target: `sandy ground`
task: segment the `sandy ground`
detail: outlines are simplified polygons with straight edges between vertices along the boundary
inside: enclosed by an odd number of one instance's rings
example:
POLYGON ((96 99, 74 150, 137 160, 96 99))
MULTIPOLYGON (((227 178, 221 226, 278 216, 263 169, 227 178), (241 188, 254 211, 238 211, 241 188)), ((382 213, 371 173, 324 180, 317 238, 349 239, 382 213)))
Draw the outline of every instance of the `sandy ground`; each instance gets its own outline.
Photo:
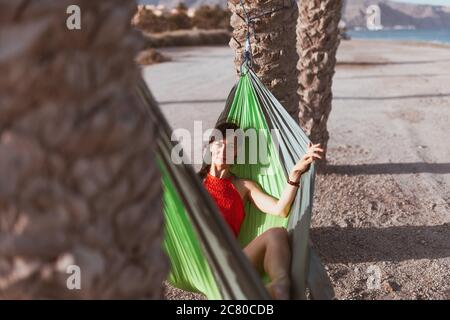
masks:
MULTIPOLYGON (((450 47, 435 45, 378 41, 353 40, 342 42, 338 52, 338 63, 333 88, 333 109, 329 119, 330 140, 328 154, 329 164, 327 172, 317 177, 311 236, 332 280, 338 299, 450 299, 450 47), (373 275, 380 275, 380 281, 368 285, 373 275)), ((231 50, 225 46, 163 50, 173 61, 144 68, 144 75, 172 127, 193 130, 195 120, 202 120, 204 128, 211 127, 222 109, 227 95, 235 80, 231 50)), ((167 298, 198 298, 198 296, 187 294, 168 288, 167 298)))

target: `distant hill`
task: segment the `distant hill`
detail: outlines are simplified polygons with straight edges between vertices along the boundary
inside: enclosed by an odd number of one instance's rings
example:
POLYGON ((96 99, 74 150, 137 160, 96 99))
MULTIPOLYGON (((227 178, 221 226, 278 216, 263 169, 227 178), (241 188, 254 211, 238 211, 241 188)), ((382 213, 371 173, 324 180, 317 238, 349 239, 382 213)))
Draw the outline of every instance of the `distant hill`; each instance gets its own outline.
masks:
MULTIPOLYGON (((394 2, 387 0, 346 0, 343 11, 343 19, 346 23, 348 28, 362 27, 366 28, 366 20, 365 16, 366 8, 370 5, 375 4, 379 5, 381 12, 381 23, 384 27, 391 28, 398 26, 411 26, 418 29, 433 28, 450 28, 450 7, 440 6, 420 5, 394 2)), ((226 0, 184 0, 183 2, 190 7, 197 7, 204 4, 213 5, 219 4, 224 7, 226 4, 226 0)), ((162 4, 168 7, 174 7, 181 1, 177 0, 139 0, 140 3, 151 4, 162 4)))
POLYGON ((369 5, 376 4, 380 7, 381 15, 381 24, 385 27, 392 28, 398 26, 412 26, 418 29, 435 28, 450 28, 450 7, 439 6, 421 5, 401 3, 385 0, 347 0, 343 10, 343 19, 349 28, 360 27, 366 27, 366 19, 365 15, 366 9, 369 5))

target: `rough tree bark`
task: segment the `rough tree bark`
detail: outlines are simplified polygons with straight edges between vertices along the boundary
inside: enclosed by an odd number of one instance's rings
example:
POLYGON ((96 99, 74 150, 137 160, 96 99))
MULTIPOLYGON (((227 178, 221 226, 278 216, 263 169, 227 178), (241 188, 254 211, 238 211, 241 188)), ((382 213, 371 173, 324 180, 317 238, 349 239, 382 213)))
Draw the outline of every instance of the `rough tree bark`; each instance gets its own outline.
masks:
POLYGON ((134 95, 134 86, 139 72, 132 60, 141 44, 139 37, 132 30, 129 23, 137 5, 131 0, 67 0, 20 1, 0 0, 0 271, 0 298, 162 298, 162 283, 168 269, 168 263, 161 249, 163 218, 159 175, 154 158, 155 129, 146 122, 145 114, 134 95), (69 31, 66 27, 66 9, 71 3, 81 7, 81 30, 69 31), (71 263, 81 268, 81 290, 68 290, 66 282, 70 274, 65 272, 71 263))
POLYGON ((329 137, 327 129, 327 122, 332 102, 332 81, 335 70, 336 54, 339 43, 339 33, 338 26, 341 16, 342 0, 310 0, 299 2, 299 14, 297 26, 297 35, 299 60, 297 67, 299 71, 298 84, 299 82, 298 93, 300 98, 299 107, 299 123, 314 143, 320 143, 325 149, 324 158, 318 163, 320 169, 326 162, 326 150, 329 137))

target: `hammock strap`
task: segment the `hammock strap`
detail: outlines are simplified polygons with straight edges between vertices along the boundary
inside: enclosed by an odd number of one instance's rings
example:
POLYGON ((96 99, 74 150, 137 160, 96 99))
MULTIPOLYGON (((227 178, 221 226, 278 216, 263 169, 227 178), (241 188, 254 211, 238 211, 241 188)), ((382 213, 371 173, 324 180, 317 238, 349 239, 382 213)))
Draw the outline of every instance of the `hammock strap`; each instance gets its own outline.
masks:
POLYGON ((256 42, 257 41, 255 25, 255 20, 262 17, 267 16, 282 10, 291 9, 295 6, 297 0, 289 0, 290 4, 289 5, 285 5, 283 0, 283 5, 277 6, 270 10, 264 11, 260 13, 253 16, 250 16, 248 12, 245 8, 243 0, 240 0, 240 4, 242 8, 243 13, 243 17, 239 16, 246 22, 246 30, 245 49, 243 55, 243 63, 241 64, 240 71, 241 74, 249 69, 252 69, 253 65, 253 57, 251 49, 251 33, 253 33, 253 36, 256 42))
MULTIPOLYGON (((246 10, 242 0, 240 0, 240 4, 242 8, 244 15, 244 20, 246 24, 246 32, 245 49, 243 55, 243 62, 240 68, 241 75, 243 72, 243 66, 245 66, 247 70, 248 69, 252 68, 252 61, 251 42, 250 38, 251 34, 251 27, 254 22, 249 16, 247 11, 246 10)), ((253 24, 253 32, 255 38, 256 40, 256 34, 254 26, 253 24)))

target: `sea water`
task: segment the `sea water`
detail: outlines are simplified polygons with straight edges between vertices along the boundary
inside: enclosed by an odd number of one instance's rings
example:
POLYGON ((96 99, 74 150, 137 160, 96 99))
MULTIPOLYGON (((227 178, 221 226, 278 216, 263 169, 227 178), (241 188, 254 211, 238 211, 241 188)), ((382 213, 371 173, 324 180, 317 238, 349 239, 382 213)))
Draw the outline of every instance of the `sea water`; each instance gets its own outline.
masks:
POLYGON ((351 38, 356 39, 372 39, 395 40, 420 41, 437 43, 441 43, 450 44, 450 28, 446 29, 425 29, 413 30, 409 29, 397 30, 381 30, 377 31, 363 30, 348 30, 348 34, 351 38))

